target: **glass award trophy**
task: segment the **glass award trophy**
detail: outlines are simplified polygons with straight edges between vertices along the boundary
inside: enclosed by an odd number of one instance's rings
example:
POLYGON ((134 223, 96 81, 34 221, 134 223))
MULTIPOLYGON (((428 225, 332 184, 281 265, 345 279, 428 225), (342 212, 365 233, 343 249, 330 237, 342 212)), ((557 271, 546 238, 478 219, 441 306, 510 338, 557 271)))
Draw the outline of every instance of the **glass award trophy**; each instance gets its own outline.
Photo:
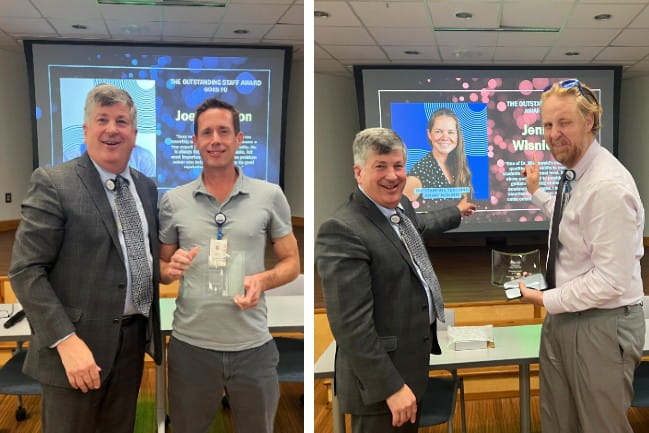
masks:
POLYGON ((492 250, 492 284, 504 287, 506 299, 515 299, 521 296, 518 286, 518 282, 522 281, 529 287, 539 290, 543 290, 547 288, 543 274, 541 273, 540 260, 540 251, 538 249, 521 253, 512 253, 492 250))

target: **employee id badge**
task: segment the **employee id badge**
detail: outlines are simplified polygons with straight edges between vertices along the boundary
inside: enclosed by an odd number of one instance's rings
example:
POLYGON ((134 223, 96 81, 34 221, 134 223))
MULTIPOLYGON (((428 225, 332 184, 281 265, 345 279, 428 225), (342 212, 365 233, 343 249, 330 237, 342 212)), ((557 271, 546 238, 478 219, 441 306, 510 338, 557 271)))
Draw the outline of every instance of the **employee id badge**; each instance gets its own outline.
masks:
POLYGON ((228 239, 211 239, 208 257, 208 282, 207 280, 208 293, 214 296, 227 296, 227 275, 228 253, 228 239))

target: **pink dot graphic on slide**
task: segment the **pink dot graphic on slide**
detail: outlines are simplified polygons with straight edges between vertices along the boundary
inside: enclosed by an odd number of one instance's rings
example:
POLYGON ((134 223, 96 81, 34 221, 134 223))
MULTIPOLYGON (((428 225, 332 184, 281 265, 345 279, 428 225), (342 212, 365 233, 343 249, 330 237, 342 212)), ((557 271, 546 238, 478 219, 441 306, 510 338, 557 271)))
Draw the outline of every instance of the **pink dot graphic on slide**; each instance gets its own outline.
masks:
POLYGON ((470 83, 464 82, 462 85, 463 89, 468 89, 470 85, 468 84, 470 83))
POLYGON ((519 85, 519 89, 523 95, 530 95, 532 90, 534 89, 533 83, 529 80, 523 80, 519 85))
POLYGON ((534 78, 532 81, 535 89, 539 89, 539 90, 543 89, 549 85, 550 83, 550 79, 546 78, 534 78))
POLYGON ((490 79, 488 82, 488 87, 491 89, 495 89, 498 85, 498 84, 497 80, 493 79, 490 79))
POLYGON ((498 202, 499 201, 498 198, 492 195, 490 199, 490 201, 492 205, 496 205, 498 202))
POLYGON ((505 163, 504 162, 502 159, 500 159, 497 161, 497 165, 500 167, 503 167, 505 163))
POLYGON ((465 100, 464 96, 460 96, 459 99, 460 101, 464 101, 465 100))
POLYGON ((477 101, 479 97, 477 93, 471 93, 469 97, 469 98, 472 102, 476 102, 477 101))
POLYGON ((526 218, 528 217, 522 216, 519 218, 519 222, 527 222, 528 219, 526 218))
POLYGON ((420 207, 420 203, 418 201, 414 201, 412 202, 411 203, 413 208, 416 209, 420 207))
POLYGON ((497 107, 498 111, 503 112, 505 111, 507 107, 506 106, 506 102, 502 101, 501 101, 497 103, 497 107))

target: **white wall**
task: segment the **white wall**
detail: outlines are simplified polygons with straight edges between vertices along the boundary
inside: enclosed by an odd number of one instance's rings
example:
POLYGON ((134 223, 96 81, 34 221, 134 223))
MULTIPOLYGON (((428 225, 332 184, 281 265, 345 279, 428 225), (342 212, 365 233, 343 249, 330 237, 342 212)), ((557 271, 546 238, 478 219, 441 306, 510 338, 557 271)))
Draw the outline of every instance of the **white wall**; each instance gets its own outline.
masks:
POLYGON ((0 48, 0 221, 19 219, 20 206, 27 189, 32 168, 32 139, 29 97, 26 65, 23 51, 7 51, 0 48), (5 203, 5 193, 12 193, 12 203, 5 203))
POLYGON ((316 235, 321 223, 334 212, 336 208, 345 202, 356 185, 353 175, 352 167, 353 163, 352 144, 355 135, 359 130, 358 113, 354 85, 352 78, 320 74, 316 73, 314 77, 314 95, 315 99, 314 120, 314 182, 315 186, 314 197, 314 235, 316 235))
MULTIPOLYGON (((0 221, 15 220, 20 218, 20 206, 29 185, 29 180, 32 170, 32 136, 27 71, 25 57, 22 51, 11 52, 0 49, 0 221), (10 205, 4 202, 5 192, 12 192, 13 201, 10 205)), ((304 216, 304 197, 303 176, 304 172, 303 153, 304 138, 303 127, 304 122, 303 107, 304 91, 303 60, 293 62, 289 87, 289 99, 285 153, 285 191, 294 216, 304 216)))
POLYGON ((304 148, 305 144, 304 129, 304 63, 302 59, 293 63, 290 79, 287 116, 286 141, 284 160, 284 191, 291 207, 292 216, 304 217, 304 148))
MULTIPOLYGON (((639 77, 623 80, 620 107, 620 126, 618 155, 623 164, 628 168, 635 180, 646 211, 649 212, 649 171, 647 167, 649 163, 649 77, 639 77)), ((649 224, 645 224, 644 237, 649 236, 649 224)))

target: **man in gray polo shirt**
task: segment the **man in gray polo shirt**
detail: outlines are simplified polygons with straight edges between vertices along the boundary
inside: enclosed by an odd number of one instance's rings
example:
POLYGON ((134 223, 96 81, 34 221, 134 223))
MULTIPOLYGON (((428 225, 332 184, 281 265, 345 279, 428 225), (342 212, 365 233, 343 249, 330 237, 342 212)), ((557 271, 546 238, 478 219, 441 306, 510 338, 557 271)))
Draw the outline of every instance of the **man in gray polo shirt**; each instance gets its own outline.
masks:
POLYGON ((200 178, 165 193, 160 205, 161 281, 169 283, 182 277, 168 353, 169 405, 171 422, 175 433, 205 432, 215 417, 224 388, 227 390, 237 432, 272 433, 279 396, 277 373, 278 353, 267 326, 265 297, 263 292, 293 280, 299 274, 299 254, 296 240, 292 232, 289 206, 281 189, 274 184, 246 177, 234 163, 234 156, 243 139, 237 111, 231 104, 210 97, 198 107, 195 114, 193 142, 203 161, 203 170, 200 178), (265 241, 271 239, 278 262, 272 269, 265 270, 264 261, 265 241))

